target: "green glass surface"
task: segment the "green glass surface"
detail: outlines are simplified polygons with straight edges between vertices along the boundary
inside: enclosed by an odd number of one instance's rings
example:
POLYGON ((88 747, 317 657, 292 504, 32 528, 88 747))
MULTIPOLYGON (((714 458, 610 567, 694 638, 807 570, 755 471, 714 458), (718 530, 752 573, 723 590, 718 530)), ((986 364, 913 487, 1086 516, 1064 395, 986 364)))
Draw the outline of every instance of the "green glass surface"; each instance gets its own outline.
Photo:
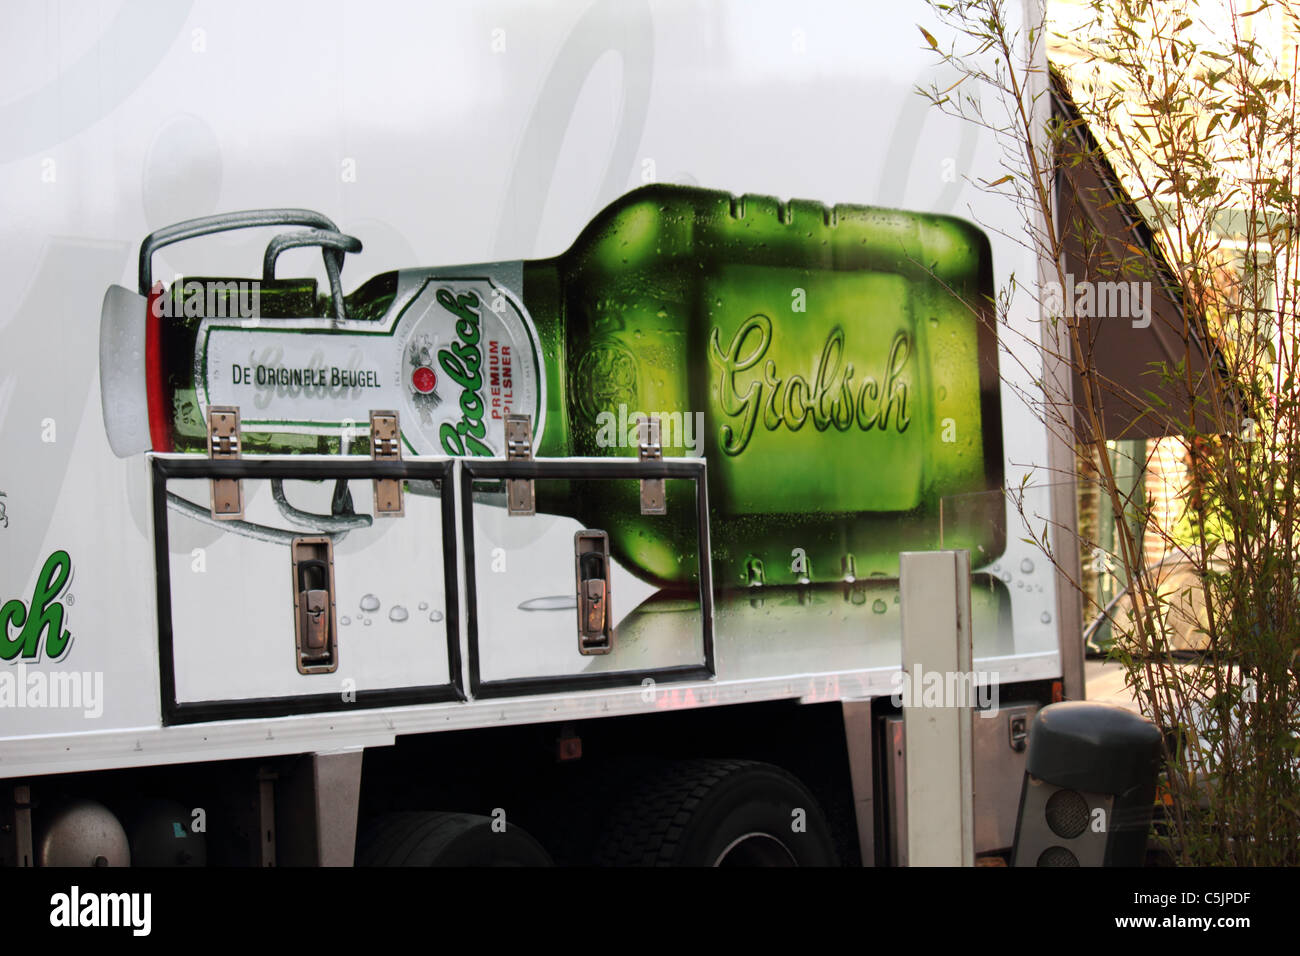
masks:
MULTIPOLYGON (((630 193, 600 214, 566 253, 554 260, 526 264, 524 300, 545 341, 551 419, 564 421, 569 433, 543 435, 541 455, 635 456, 636 448, 610 441, 610 419, 622 423, 640 412, 664 418, 664 455, 688 455, 682 416, 702 415, 699 450, 707 459, 713 547, 719 585, 786 584, 898 573, 897 552, 939 547, 940 499, 964 496, 980 514, 945 515, 943 547, 969 548, 990 560, 1006 547, 1001 498, 970 494, 1002 486, 1002 461, 996 343, 991 325, 992 267, 988 239, 972 224, 951 217, 729 194, 671 186, 651 186, 630 193)), ((645 570, 639 550, 656 519, 636 517, 609 531, 620 559, 645 570)), ((576 486, 571 501, 543 503, 588 522, 601 519, 576 486)), ((670 497, 670 508, 692 506, 670 497)))

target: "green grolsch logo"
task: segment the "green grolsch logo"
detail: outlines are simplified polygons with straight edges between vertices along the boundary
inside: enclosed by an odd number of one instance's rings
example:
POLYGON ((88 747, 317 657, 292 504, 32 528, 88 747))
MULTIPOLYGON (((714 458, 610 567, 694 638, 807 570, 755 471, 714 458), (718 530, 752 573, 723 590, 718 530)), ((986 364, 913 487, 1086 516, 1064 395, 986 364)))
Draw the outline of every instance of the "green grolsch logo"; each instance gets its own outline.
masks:
POLYGON ((65 608, 57 599, 66 586, 71 576, 71 559, 66 551, 60 550, 52 553, 46 561, 40 573, 29 605, 16 598, 7 601, 0 609, 0 660, 10 661, 17 657, 27 660, 37 660, 40 656, 40 642, 42 633, 46 634, 45 645, 46 656, 52 660, 61 658, 73 635, 63 628, 65 608), (10 636, 10 626, 19 630, 16 636, 10 636))
POLYGON ((492 457, 492 450, 482 441, 487 431, 483 420, 485 406, 481 390, 483 382, 481 371, 482 352, 478 345, 480 338, 480 317, 475 310, 481 302, 475 292, 466 292, 454 297, 448 289, 439 289, 436 294, 438 303, 457 317, 455 328, 459 341, 438 352, 438 362, 451 380, 462 388, 459 400, 462 414, 459 423, 443 422, 439 434, 443 449, 450 455, 461 457, 466 454, 466 446, 474 456, 492 457))
POLYGON ((819 433, 833 426, 842 433, 856 424, 863 432, 876 428, 886 431, 893 411, 897 433, 903 434, 911 423, 907 408, 909 386, 902 376, 911 353, 911 339, 905 331, 895 333, 885 365, 883 382, 869 375, 855 386, 853 363, 844 364, 845 332, 838 326, 831 330, 808 380, 795 373, 784 379, 778 375, 775 361, 770 359, 750 377, 740 375, 760 365, 774 338, 770 317, 760 313, 748 317, 723 350, 718 327, 710 335, 710 360, 719 370, 718 401, 721 412, 735 423, 720 427, 720 446, 729 457, 741 454, 749 444, 761 409, 764 427, 771 432, 783 427, 797 432, 810 418, 819 433))

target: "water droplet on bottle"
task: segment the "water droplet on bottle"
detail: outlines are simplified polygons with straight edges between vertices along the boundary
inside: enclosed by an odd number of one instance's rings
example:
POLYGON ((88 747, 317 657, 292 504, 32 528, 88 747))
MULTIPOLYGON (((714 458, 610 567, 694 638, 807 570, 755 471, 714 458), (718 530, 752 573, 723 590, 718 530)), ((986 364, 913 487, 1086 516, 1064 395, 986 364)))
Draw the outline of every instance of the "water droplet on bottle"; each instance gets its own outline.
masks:
POLYGON ((429 606, 427 601, 420 601, 417 608, 421 611, 427 610, 429 606))
POLYGON ((367 612, 376 612, 380 607, 380 601, 374 594, 368 593, 360 600, 359 605, 361 610, 367 612))
POLYGON ((1040 617, 1041 622, 1045 624, 1051 623, 1052 617, 1050 613, 1045 611, 1040 617))
POLYGON ((396 605, 390 610, 389 619, 394 622, 403 622, 407 620, 409 616, 408 611, 401 605, 396 605))
POLYGON ((885 613, 887 609, 887 605, 883 600, 878 598, 873 602, 872 607, 873 612, 877 614, 885 613))
POLYGON ((762 587, 765 583, 765 577, 764 566, 762 560, 752 555, 747 558, 746 565, 746 580, 749 587, 762 587))
POLYGON ((932 327, 937 327, 939 324, 939 319, 934 316, 929 317, 929 322, 932 327))
POLYGON ((937 391, 937 396, 940 401, 947 399, 947 391, 946 387, 940 386, 937 391))
POLYGON ((1008 572, 1004 572, 999 576, 1004 583, 1009 583, 1011 579, 1011 574, 1008 572))
POLYGON ((351 621, 350 617, 345 615, 340 618, 340 623, 342 626, 346 626, 350 625, 351 621))
POLYGON ((1033 561, 1027 558, 1020 563, 1020 569, 1022 573, 1029 574, 1033 572, 1035 568, 1033 561))
POLYGON ((439 611, 435 610, 430 613, 429 617, 430 621, 435 622, 442 622, 444 615, 439 611))
POLYGON ((371 626, 372 622, 373 621, 369 618, 365 618, 367 619, 364 619, 364 625, 367 626, 371 626))

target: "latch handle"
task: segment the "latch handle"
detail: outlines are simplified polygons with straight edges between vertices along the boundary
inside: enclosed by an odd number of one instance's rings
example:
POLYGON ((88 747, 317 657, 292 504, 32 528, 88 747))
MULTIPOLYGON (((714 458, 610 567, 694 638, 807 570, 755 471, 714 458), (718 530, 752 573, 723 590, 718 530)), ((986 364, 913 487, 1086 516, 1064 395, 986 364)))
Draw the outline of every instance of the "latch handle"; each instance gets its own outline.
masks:
POLYGON ((332 541, 329 537, 300 537, 292 540, 290 547, 292 562, 296 662, 298 671, 303 674, 331 673, 338 668, 338 653, 333 574, 332 541))
POLYGON ((1027 745, 1028 734, 1027 717, 1022 714, 1013 714, 1009 719, 1009 744, 1011 749, 1016 752, 1025 752, 1027 745))
POLYGON ((608 654, 612 649, 614 634, 610 604, 610 564, 608 534, 600 530, 584 530, 575 533, 575 553, 579 649, 582 655, 608 654))

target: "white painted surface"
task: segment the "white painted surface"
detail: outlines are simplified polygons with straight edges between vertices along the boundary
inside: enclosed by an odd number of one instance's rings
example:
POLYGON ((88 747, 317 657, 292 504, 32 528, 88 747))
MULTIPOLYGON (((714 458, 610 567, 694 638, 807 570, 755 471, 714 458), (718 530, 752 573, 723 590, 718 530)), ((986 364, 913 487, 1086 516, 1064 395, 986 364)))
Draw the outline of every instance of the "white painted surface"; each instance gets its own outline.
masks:
MULTIPOLYGON (((647 698, 641 688, 162 728, 149 470, 143 455, 119 460, 109 447, 99 400, 97 327, 104 290, 114 282, 134 289, 138 243, 150 231, 186 218, 235 209, 287 205, 320 209, 366 243, 343 272, 346 289, 386 269, 545 257, 562 251, 602 206, 649 178, 730 190, 949 213, 978 221, 993 242, 995 281, 1035 275, 1016 212, 969 183, 998 178, 999 148, 989 137, 936 114, 914 91, 916 84, 947 83, 915 25, 929 21, 924 4, 572 1, 532 5, 497 0, 429 5, 199 3, 14 3, 0 45, 1 120, 12 133, 0 146, 0 284, 10 292, 0 302, 0 483, 8 524, 0 528, 0 601, 30 598, 42 561, 56 548, 70 551, 74 570, 67 624, 76 637, 64 660, 29 666, 103 675, 102 713, 45 708, 0 710, 0 774, 11 775, 384 744, 402 733, 784 698, 831 700, 888 695, 899 660, 898 620, 891 594, 864 638, 862 607, 821 606, 822 627, 792 624, 784 598, 718 609, 718 681, 661 687, 647 698), (57 425, 57 440, 42 440, 47 418, 57 425)), ((1007 506, 1008 550, 985 571, 1007 585, 1006 627, 974 634, 978 654, 1007 681, 1059 677, 1055 581, 1007 506)), ((1009 487, 1046 460, 1047 435, 1016 390, 1033 391, 1036 311, 1027 294, 1016 299, 1003 344, 1022 353, 1004 359, 1002 410, 1009 487)), ((265 233, 169 246, 155 261, 156 276, 247 274, 258 267, 265 233)), ((391 524, 375 537, 375 557, 355 554, 408 603, 423 599, 404 573, 431 580, 436 556, 391 524)), ((257 662, 232 653, 194 661, 183 685, 185 700, 220 696, 257 662)), ((427 657, 375 657, 372 686, 422 683, 447 667, 432 648, 427 657)), ((281 272, 324 276, 316 251, 292 250, 281 259, 281 272)), ((171 560, 186 573, 193 548, 223 549, 213 531, 196 534, 171 560)), ((297 674, 259 676, 255 692, 291 690, 297 674)), ((655 661, 685 661, 695 650, 653 644, 655 661)), ((562 573, 537 557, 537 580, 562 573)), ((498 598, 514 609, 531 591, 498 598)), ((277 594, 288 572, 269 567, 277 594)))
MULTIPOLYGON (((919 695, 916 684, 903 698, 906 780, 908 861, 911 866, 973 866, 974 859, 973 707, 945 698, 938 707, 919 695)), ((969 555, 966 551, 910 552, 901 554, 902 618, 902 657, 904 674, 920 674, 926 683, 935 677, 947 684, 948 675, 972 673, 974 663, 970 622, 969 555)))

